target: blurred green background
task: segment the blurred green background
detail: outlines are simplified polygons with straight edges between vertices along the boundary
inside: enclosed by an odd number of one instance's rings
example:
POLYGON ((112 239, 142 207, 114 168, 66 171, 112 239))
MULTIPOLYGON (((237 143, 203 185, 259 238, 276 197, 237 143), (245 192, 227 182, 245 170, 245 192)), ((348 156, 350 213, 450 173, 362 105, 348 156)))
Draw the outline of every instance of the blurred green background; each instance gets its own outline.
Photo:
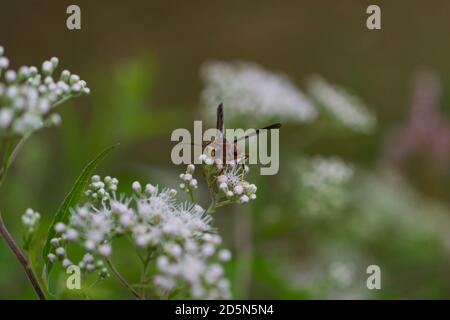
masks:
MULTIPOLYGON (((51 56, 59 56, 62 66, 80 75, 92 90, 89 96, 76 99, 61 108, 62 127, 41 131, 30 140, 14 165, 0 195, 0 205, 6 222, 16 239, 20 239, 20 215, 30 206, 42 214, 41 243, 52 216, 84 165, 106 146, 120 141, 121 146, 99 166, 98 173, 118 176, 123 187, 137 179, 177 187, 177 175, 185 169, 170 162, 170 132, 179 127, 192 128, 192 120, 204 118, 199 103, 202 84, 199 74, 200 65, 208 59, 253 61, 268 69, 285 73, 302 89, 309 74, 316 73, 358 95, 377 115, 378 127, 372 135, 357 134, 345 129, 326 130, 312 143, 303 143, 302 138, 314 131, 315 125, 286 125, 281 132, 281 166, 278 176, 258 177, 253 169, 252 179, 258 183, 258 199, 246 207, 228 207, 217 211, 215 223, 235 256, 227 271, 232 283, 234 298, 306 299, 311 298, 365 299, 450 298, 450 209, 448 161, 438 167, 430 158, 415 155, 394 169, 384 163, 390 132, 407 121, 413 92, 412 81, 417 70, 425 66, 434 71, 440 82, 439 116, 446 124, 450 99, 450 46, 447 40, 450 29, 450 3, 446 1, 376 1, 382 12, 382 31, 371 31, 366 28, 366 11, 369 1, 261 1, 257 2, 173 1, 76 1, 82 12, 82 31, 68 31, 65 25, 67 7, 72 1, 3 0, 0 6, 0 41, 13 65, 36 64, 51 56), (307 215, 305 201, 327 202, 320 195, 309 196, 301 182, 302 172, 309 171, 313 155, 334 155, 353 165, 354 175, 348 185, 340 186, 346 197, 344 203, 324 209, 327 214, 307 215), (366 286, 366 267, 372 264, 380 265, 382 272, 382 290, 368 290, 366 286)), ((32 299, 34 295, 22 271, 4 243, 0 240, 0 299, 32 299)), ((100 298, 131 298, 111 277, 90 289, 90 296, 100 298)), ((124 247, 113 252, 117 267, 129 278, 137 277, 131 254, 124 247)), ((79 297, 65 292, 67 298, 79 297)), ((252 126, 251 116, 245 123, 252 126)))

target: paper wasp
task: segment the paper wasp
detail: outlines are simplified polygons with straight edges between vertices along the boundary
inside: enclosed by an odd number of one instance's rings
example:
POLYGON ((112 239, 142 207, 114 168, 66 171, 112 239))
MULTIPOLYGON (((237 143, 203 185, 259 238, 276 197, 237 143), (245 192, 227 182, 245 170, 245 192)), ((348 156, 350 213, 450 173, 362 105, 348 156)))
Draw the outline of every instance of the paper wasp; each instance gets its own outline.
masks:
POLYGON ((237 143, 240 141, 249 139, 251 137, 256 136, 265 130, 278 129, 281 127, 281 123, 275 123, 265 127, 254 130, 253 132, 242 137, 236 138, 231 142, 227 141, 225 137, 224 116, 223 104, 221 102, 217 108, 217 113, 216 124, 217 134, 211 141, 207 142, 203 145, 204 154, 213 161, 211 162, 216 165, 219 171, 217 175, 221 173, 227 166, 244 165, 245 160, 247 159, 249 155, 241 152, 238 147, 237 143))

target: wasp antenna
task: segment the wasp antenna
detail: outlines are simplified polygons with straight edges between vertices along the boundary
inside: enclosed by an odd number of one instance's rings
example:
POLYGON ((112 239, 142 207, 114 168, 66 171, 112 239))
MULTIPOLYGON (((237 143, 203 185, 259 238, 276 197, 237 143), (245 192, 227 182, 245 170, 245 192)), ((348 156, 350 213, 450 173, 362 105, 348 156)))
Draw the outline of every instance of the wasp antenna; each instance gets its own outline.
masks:
POLYGON ((276 123, 271 125, 257 129, 252 133, 248 135, 239 138, 235 138, 234 143, 246 139, 244 140, 251 138, 249 137, 258 136, 256 135, 260 134, 261 130, 265 130, 278 129, 281 127, 281 123, 276 123))
POLYGON ((261 128, 262 129, 269 129, 267 130, 273 129, 277 129, 281 128, 281 123, 277 123, 261 128))
POLYGON ((220 103, 217 108, 217 116, 216 129, 222 132, 223 132, 224 126, 224 118, 223 107, 223 103, 220 103))

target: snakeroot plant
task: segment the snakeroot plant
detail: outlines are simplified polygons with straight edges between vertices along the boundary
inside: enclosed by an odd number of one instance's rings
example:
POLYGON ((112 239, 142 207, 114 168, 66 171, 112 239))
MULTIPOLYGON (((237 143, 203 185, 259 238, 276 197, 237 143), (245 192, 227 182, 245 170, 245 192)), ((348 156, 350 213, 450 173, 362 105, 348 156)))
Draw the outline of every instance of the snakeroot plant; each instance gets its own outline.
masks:
POLYGON ((211 107, 221 102, 228 106, 230 111, 229 121, 234 121, 243 117, 258 118, 266 120, 271 119, 281 120, 284 122, 309 123, 315 120, 317 116, 317 111, 310 99, 294 85, 287 75, 270 71, 254 63, 246 62, 237 62, 209 61, 204 64, 201 70, 201 77, 205 84, 201 94, 202 103, 205 107, 206 113, 210 114, 214 111, 211 107))
POLYGON ((131 293, 137 298, 144 299, 148 290, 153 290, 153 296, 168 297, 175 296, 184 298, 191 297, 199 299, 219 299, 230 298, 229 283, 224 277, 224 270, 222 263, 228 261, 232 255, 228 250, 221 248, 222 239, 212 226, 212 218, 200 205, 188 202, 176 202, 177 191, 169 188, 160 188, 151 184, 142 185, 136 181, 131 186, 129 194, 116 194, 117 179, 107 176, 103 180, 97 175, 93 175, 86 194, 86 201, 72 209, 67 223, 59 222, 55 225, 56 236, 50 240, 52 248, 47 257, 51 262, 60 261, 65 268, 73 264, 68 253, 67 244, 75 243, 82 247, 85 253, 82 259, 76 263, 82 271, 87 273, 98 272, 99 277, 105 277, 109 273, 105 263, 131 293), (124 236, 128 239, 142 263, 142 271, 140 283, 135 286, 131 285, 119 273, 111 260, 114 239, 124 236))
MULTIPOLYGON (((180 189, 188 194, 190 201, 179 201, 177 190, 137 181, 132 183, 128 192, 118 192, 119 180, 109 176, 102 177, 93 174, 99 161, 109 153, 115 146, 106 149, 86 165, 54 216, 42 252, 43 264, 35 263, 30 254, 38 228, 43 227, 40 222, 41 214, 30 208, 23 213, 21 220, 23 227, 23 243, 21 248, 12 237, 0 216, 0 233, 24 269, 39 299, 58 298, 50 281, 50 274, 57 264, 68 271, 77 268, 83 278, 95 274, 99 280, 114 276, 136 299, 145 299, 149 297, 168 298, 231 299, 230 283, 225 276, 224 264, 231 259, 231 252, 223 246, 222 239, 213 225, 213 214, 219 207, 233 203, 244 204, 256 198, 257 187, 245 179, 250 169, 246 164, 246 156, 224 161, 213 151, 212 143, 200 157, 200 165, 189 164, 180 176, 180 189), (118 238, 126 239, 142 265, 140 276, 130 282, 119 271, 112 260, 118 238), (209 204, 202 206, 196 199, 196 192, 200 184, 195 175, 202 173, 211 198, 209 204)), ((1 185, 20 148, 31 135, 42 128, 59 124, 62 118, 56 113, 56 107, 68 99, 91 92, 84 81, 65 70, 55 77, 55 71, 59 62, 56 57, 45 61, 40 68, 25 66, 16 71, 8 69, 10 60, 3 56, 4 50, 0 47, 0 128, 2 166, 0 173, 1 185)))
MULTIPOLYGON (((5 49, 0 45, 0 182, 0 188, 7 175, 8 170, 15 159, 20 148, 31 135, 42 128, 61 124, 61 118, 57 112, 57 106, 70 99, 90 92, 85 81, 78 76, 65 69, 59 75, 55 72, 59 63, 58 58, 54 57, 43 62, 40 68, 33 66, 22 66, 17 70, 9 69, 10 61, 5 55, 5 49)), ((42 300, 46 298, 46 291, 31 264, 27 254, 40 219, 40 214, 28 208, 22 217, 22 222, 24 226, 23 250, 18 246, 5 225, 0 212, 0 234, 23 268, 38 297, 42 300)))
POLYGON ((210 196, 210 203, 206 210, 196 202, 195 193, 198 187, 198 181, 194 176, 196 169, 195 164, 188 164, 185 172, 181 174, 179 187, 189 195, 190 202, 181 202, 176 200, 177 190, 169 188, 161 188, 150 183, 143 185, 137 181, 132 183, 130 192, 126 194, 117 194, 119 180, 108 176, 103 179, 97 175, 92 176, 83 199, 77 203, 70 201, 62 206, 67 214, 58 214, 49 233, 49 240, 44 251, 44 256, 47 260, 47 269, 51 270, 53 264, 59 260, 65 269, 75 265, 86 274, 97 272, 99 279, 109 276, 108 268, 126 289, 137 299, 145 299, 148 294, 162 298, 226 299, 231 297, 229 281, 225 278, 223 263, 231 258, 230 251, 221 247, 222 240, 212 225, 212 215, 219 207, 234 203, 244 204, 256 198, 257 187, 245 180, 250 168, 245 164, 247 156, 236 153, 232 158, 225 156, 231 151, 220 133, 223 132, 223 112, 222 105, 218 106, 218 137, 207 144, 199 158, 200 165, 210 196), (115 238, 126 237, 134 249, 142 265, 140 279, 137 285, 130 284, 115 266, 111 258, 115 238), (75 243, 85 251, 81 259, 74 262, 69 253, 70 243, 75 243))
POLYGON ((50 248, 46 257, 50 266, 57 261, 66 269, 75 264, 86 274, 97 272, 99 279, 107 277, 111 272, 136 299, 145 299, 148 295, 166 298, 227 299, 231 297, 229 280, 225 278, 223 264, 231 259, 231 251, 222 247, 222 239, 212 225, 212 215, 219 207, 234 203, 244 204, 256 198, 257 187, 245 180, 249 169, 243 159, 230 161, 224 164, 212 157, 205 148, 205 153, 201 155, 201 166, 210 194, 210 204, 206 210, 194 200, 199 181, 194 177, 196 167, 192 164, 187 165, 186 171, 180 175, 180 188, 189 195, 191 202, 179 202, 176 198, 178 192, 174 189, 164 188, 148 183, 144 185, 137 181, 133 182, 129 194, 117 194, 119 180, 108 176, 102 179, 99 175, 92 176, 83 200, 71 209, 68 218, 64 221, 56 221, 53 228, 54 235, 50 240, 50 248), (142 264, 140 279, 138 285, 133 285, 117 270, 111 258, 115 239, 126 236, 142 264), (80 261, 74 261, 70 256, 68 248, 71 243, 78 244, 85 252, 80 261))

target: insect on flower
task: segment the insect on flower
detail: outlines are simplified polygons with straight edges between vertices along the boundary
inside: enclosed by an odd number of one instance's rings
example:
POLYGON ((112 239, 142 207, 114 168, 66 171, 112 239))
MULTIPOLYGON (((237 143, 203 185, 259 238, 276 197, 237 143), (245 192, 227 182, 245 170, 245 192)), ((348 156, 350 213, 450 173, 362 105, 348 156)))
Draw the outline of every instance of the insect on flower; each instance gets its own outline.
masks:
POLYGON ((242 152, 238 147, 237 143, 242 140, 246 141, 250 138, 257 135, 266 130, 277 129, 281 127, 281 123, 276 123, 256 130, 239 138, 235 138, 232 142, 228 141, 225 137, 224 118, 223 104, 220 103, 217 109, 216 134, 211 140, 206 142, 203 146, 203 154, 201 155, 201 159, 204 164, 203 169, 210 188, 218 182, 218 178, 224 175, 232 175, 242 182, 246 173, 248 172, 248 168, 245 163, 249 156, 249 154, 242 152))
POLYGON ((214 138, 204 144, 203 148, 205 157, 210 159, 211 164, 215 164, 221 172, 226 166, 243 165, 248 156, 248 154, 241 152, 237 144, 239 141, 246 140, 261 133, 264 130, 278 129, 282 126, 279 122, 262 128, 257 129, 251 133, 235 139, 231 142, 227 141, 225 137, 224 118, 223 104, 221 102, 217 109, 217 118, 216 125, 217 133, 214 138))

